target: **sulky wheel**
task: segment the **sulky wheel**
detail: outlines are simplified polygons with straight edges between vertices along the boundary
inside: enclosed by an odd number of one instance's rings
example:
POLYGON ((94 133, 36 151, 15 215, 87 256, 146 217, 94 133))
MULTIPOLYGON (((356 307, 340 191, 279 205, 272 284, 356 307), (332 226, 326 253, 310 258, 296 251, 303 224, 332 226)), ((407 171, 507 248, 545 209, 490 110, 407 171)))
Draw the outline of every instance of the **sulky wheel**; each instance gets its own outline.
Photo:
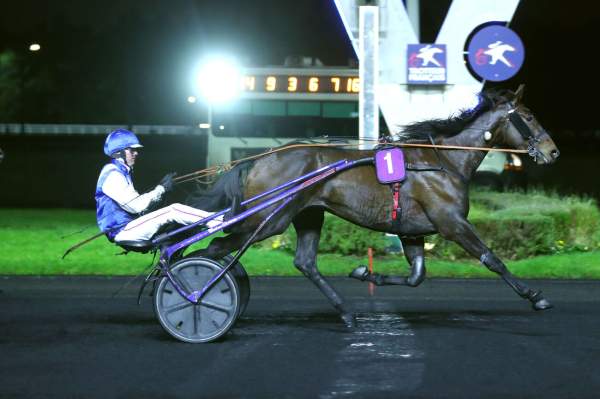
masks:
MULTIPOLYGON (((226 334, 233 326, 238 316, 240 309, 240 290, 234 276, 229 271, 196 305, 181 296, 167 277, 163 277, 156 286, 154 296, 154 306, 155 312, 162 327, 171 335, 177 339, 185 342, 196 343, 211 342, 226 334)), ((211 259, 196 257, 182 259, 171 266, 171 272, 174 278, 186 291, 191 292, 202 289, 207 282, 223 268, 221 264, 211 259)))
MULTIPOLYGON (((241 262, 237 261, 233 268, 231 272, 234 276, 238 284, 240 291, 240 308, 239 317, 241 317, 244 313, 248 304, 250 295, 250 284, 248 275, 246 271, 241 262)), ((231 261, 234 257, 231 255, 227 255, 219 261, 223 266, 227 266, 231 261)))
MULTIPOLYGON (((245 311, 249 301, 250 293, 251 292, 249 278, 247 273, 244 267, 239 260, 234 266, 230 272, 235 278, 238 284, 240 291, 240 311, 238 317, 243 315, 245 311)), ((226 266, 230 263, 233 258, 233 255, 227 255, 219 260, 222 266, 226 266)), ((194 251, 185 257, 197 257, 201 251, 194 251)))

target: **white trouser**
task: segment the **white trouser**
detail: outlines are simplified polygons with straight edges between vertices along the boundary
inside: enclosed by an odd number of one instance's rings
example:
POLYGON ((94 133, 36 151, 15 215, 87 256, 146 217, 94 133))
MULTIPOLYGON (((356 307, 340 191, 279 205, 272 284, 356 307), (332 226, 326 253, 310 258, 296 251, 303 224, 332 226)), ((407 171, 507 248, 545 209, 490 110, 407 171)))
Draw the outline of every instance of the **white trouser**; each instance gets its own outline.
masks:
MULTIPOLYGON (((142 241, 151 239, 156 233, 160 227, 168 223, 178 223, 184 225, 188 225, 196 222, 213 214, 212 212, 207 212, 202 210, 177 203, 171 205, 157 210, 133 220, 126 225, 124 229, 117 234, 114 239, 116 242, 125 241, 142 241)), ((222 216, 212 220, 207 223, 208 227, 213 227, 219 224, 222 220, 222 216)))

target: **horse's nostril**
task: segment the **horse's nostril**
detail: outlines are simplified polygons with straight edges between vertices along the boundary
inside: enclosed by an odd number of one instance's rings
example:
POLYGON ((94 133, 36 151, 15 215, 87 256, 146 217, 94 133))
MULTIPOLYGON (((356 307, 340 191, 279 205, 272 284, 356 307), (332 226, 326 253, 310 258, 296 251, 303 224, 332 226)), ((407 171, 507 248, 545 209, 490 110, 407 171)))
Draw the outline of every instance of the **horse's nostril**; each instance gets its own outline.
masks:
POLYGON ((551 154, 552 158, 555 159, 559 157, 560 153, 561 152, 557 149, 553 150, 552 149, 551 154))

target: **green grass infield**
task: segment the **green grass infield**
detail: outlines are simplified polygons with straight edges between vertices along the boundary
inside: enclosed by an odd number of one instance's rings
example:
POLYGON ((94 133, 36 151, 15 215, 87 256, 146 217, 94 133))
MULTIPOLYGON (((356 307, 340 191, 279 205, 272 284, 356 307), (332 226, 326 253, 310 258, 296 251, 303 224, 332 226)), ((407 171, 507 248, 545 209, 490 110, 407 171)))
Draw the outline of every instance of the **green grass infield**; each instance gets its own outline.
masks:
MULTIPOLYGON (((63 260, 62 255, 70 246, 96 233, 94 213, 90 211, 74 210, 26 210, 0 209, 0 275, 136 275, 142 273, 152 265, 152 254, 130 253, 126 255, 117 256, 122 250, 101 237, 75 251, 63 260)), ((592 279, 600 279, 600 250, 588 252, 575 252, 535 257, 518 261, 507 261, 507 265, 514 274, 523 278, 592 279)), ((250 275, 283 276, 300 276, 299 272, 293 267, 293 256, 285 251, 254 247, 243 256, 242 262, 250 275)), ((455 261, 427 258, 428 277, 461 278, 494 278, 497 277, 476 261, 455 261)), ((318 259, 319 267, 323 274, 333 276, 346 275, 356 266, 367 262, 366 254, 362 257, 319 254, 318 259)), ((402 255, 375 256, 374 270, 379 273, 404 275, 408 273, 407 263, 402 255)))

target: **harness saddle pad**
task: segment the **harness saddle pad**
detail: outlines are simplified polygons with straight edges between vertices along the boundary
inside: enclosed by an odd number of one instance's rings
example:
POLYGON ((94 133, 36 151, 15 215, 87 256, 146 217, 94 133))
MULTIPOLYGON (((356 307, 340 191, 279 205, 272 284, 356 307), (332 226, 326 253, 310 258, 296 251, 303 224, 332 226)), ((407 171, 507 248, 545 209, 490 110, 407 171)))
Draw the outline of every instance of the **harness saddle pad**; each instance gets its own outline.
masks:
POLYGON ((377 178, 380 183, 385 184, 393 183, 403 181, 406 176, 404 157, 402 150, 396 147, 394 148, 387 148, 379 150, 375 153, 375 162, 377 178))

